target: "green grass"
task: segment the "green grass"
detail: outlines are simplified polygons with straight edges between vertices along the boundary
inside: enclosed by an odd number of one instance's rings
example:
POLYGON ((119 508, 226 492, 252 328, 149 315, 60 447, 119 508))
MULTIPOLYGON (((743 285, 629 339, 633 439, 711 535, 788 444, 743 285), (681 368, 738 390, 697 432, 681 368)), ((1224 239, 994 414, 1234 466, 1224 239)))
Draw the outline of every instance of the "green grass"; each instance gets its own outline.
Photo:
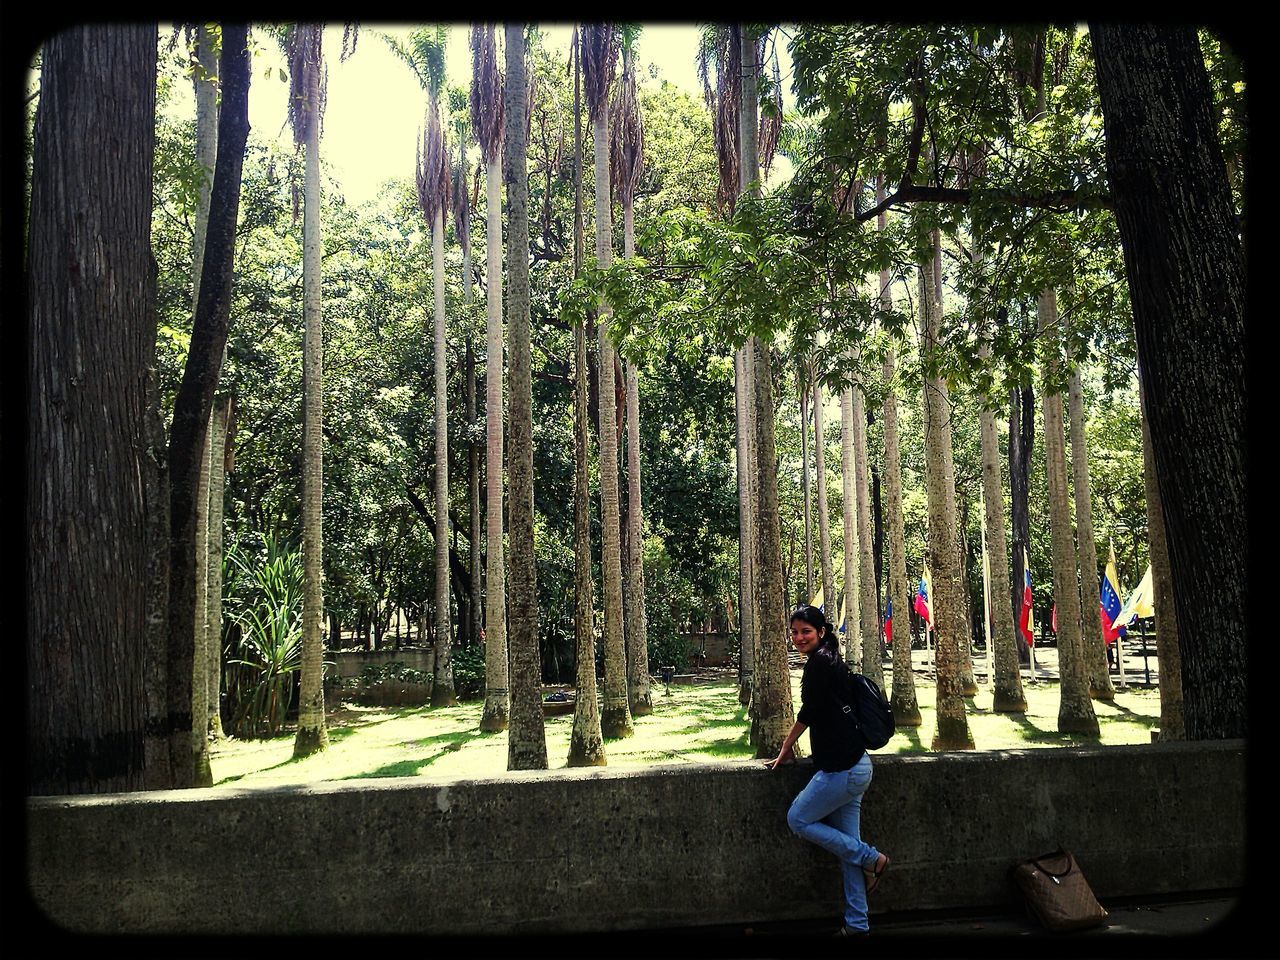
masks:
MULTIPOLYGON (((444 708, 415 707, 385 708, 342 705, 330 714, 329 749, 303 759, 293 760, 293 733, 258 741, 225 740, 213 745, 211 759, 216 786, 284 785, 379 777, 425 776, 434 778, 461 779, 495 776, 506 770, 507 734, 479 732, 481 700, 444 708)), ((661 762, 712 763, 748 760, 754 753, 747 741, 748 723, 732 682, 672 687, 668 697, 659 683, 654 689, 654 714, 633 719, 634 736, 605 742, 609 766, 641 766, 661 762)), ((1101 744, 1150 743, 1150 730, 1159 726, 1159 691, 1133 688, 1117 693, 1115 703, 1093 702, 1101 731, 1098 740, 1057 733, 1058 683, 1023 684, 1029 705, 1026 714, 1011 715, 991 713, 991 694, 985 689, 966 701, 971 732, 978 750, 1101 744)), ((878 755, 927 753, 935 730, 934 685, 917 677, 916 685, 923 721, 919 728, 901 728, 878 755)), ((551 769, 566 766, 573 715, 546 719, 546 738, 551 769)), ((793 674, 793 702, 799 704, 799 672, 793 674)), ((807 753, 807 732, 799 741, 807 753)))

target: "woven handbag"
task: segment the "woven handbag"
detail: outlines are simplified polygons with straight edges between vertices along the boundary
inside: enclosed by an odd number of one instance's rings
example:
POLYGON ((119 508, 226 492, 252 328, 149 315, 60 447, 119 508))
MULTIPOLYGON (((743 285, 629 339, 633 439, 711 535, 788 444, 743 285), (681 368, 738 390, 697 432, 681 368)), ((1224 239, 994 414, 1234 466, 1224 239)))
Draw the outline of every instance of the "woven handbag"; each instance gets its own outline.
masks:
POLYGON ((1102 925, 1109 915, 1096 899, 1072 854, 1061 847, 1056 851, 1016 863, 1010 870, 1010 878, 1022 894, 1030 913, 1049 931, 1066 932, 1102 925))

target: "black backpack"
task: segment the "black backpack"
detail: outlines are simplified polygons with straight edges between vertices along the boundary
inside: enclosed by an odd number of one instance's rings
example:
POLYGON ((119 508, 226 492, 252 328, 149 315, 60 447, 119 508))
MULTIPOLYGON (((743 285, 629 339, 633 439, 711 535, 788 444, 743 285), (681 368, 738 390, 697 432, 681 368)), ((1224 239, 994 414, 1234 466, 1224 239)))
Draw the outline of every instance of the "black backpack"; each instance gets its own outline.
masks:
POLYGON ((837 700, 843 713, 850 717, 860 732, 867 749, 878 749, 887 743, 895 731, 895 723, 890 706, 877 685, 867 677, 850 669, 842 661, 844 680, 844 692, 848 699, 848 703, 837 700))

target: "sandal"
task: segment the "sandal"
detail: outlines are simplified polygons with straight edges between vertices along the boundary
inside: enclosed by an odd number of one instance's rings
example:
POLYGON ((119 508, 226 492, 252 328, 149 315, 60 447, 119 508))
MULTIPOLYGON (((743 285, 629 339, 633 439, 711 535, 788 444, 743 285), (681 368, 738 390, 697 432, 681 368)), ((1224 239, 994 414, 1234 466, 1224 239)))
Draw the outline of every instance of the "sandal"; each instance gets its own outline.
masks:
POLYGON ((881 878, 888 868, 890 861, 886 854, 880 853, 877 862, 877 866, 871 870, 864 869, 863 872, 866 879, 866 894, 869 895, 877 888, 881 878))

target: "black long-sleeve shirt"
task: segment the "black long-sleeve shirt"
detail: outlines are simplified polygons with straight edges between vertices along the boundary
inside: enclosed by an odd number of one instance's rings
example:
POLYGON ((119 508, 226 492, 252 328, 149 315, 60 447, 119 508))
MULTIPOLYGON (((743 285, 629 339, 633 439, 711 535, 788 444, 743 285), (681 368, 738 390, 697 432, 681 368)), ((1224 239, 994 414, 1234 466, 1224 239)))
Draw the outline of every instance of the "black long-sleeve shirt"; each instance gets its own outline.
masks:
POLYGON ((837 662, 829 650, 821 648, 808 656, 802 675, 801 692, 802 705, 796 720, 809 728, 813 763, 819 769, 826 772, 837 772, 851 768, 865 754, 865 743, 853 720, 842 712, 841 702, 848 703, 847 697, 842 693, 844 665, 837 662))

